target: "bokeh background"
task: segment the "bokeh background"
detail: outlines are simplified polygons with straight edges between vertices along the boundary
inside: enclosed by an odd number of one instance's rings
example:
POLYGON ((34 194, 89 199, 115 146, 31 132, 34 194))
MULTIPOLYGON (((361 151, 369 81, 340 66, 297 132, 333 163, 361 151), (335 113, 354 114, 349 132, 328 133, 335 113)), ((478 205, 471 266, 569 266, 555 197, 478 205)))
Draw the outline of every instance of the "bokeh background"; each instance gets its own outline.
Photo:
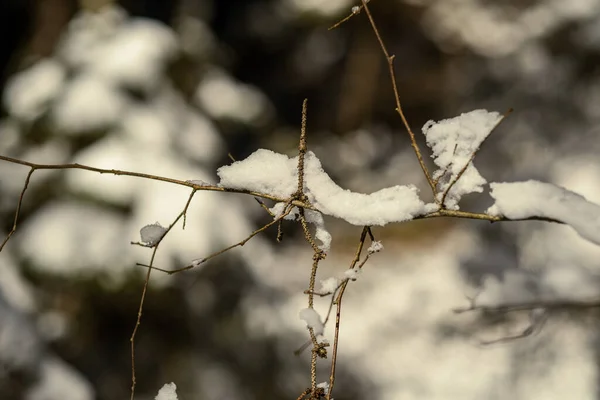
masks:
MULTIPOLYGON (((370 192, 392 185, 414 183, 428 202, 431 196, 395 110, 386 62, 363 13, 331 32, 326 29, 351 11, 351 0, 121 0, 3 0, 0 4, 0 154, 41 163, 79 163, 217 183, 216 168, 264 147, 291 155, 296 152, 302 99, 309 98, 308 142, 334 180, 353 191, 370 192)), ((386 248, 369 262, 359 280, 351 284, 345 298, 335 399, 599 399, 600 323, 596 310, 554 313, 538 335, 503 345, 482 347, 477 342, 518 333, 527 326, 526 315, 452 314, 451 309, 469 304, 465 297, 484 292, 497 302, 526 299, 542 294, 563 299, 600 297, 600 250, 563 226, 535 222, 496 224, 439 218, 373 229, 386 248)), ((370 7, 391 53, 395 55, 399 90, 407 117, 416 133, 427 120, 449 118, 474 109, 516 110, 486 142, 475 162, 488 181, 541 180, 556 183, 600 203, 600 104, 600 0, 375 0, 370 7)), ((150 251, 128 244, 139 239, 139 228, 150 223, 169 224, 183 208, 189 191, 164 183, 78 171, 42 171, 35 174, 23 205, 19 230, 0 254, 0 398, 10 400, 110 400, 130 398, 130 340, 146 270, 134 263, 149 261, 150 251)), ((298 313, 304 306, 312 253, 297 228, 290 223, 280 244, 273 229, 199 269, 172 276, 153 274, 137 341, 137 399, 152 399, 165 382, 176 382, 180 399, 295 399, 309 383, 309 354, 292 355, 308 336, 298 313)), ((269 219, 250 196, 198 193, 188 214, 186 229, 176 228, 161 245, 156 265, 173 269, 238 241, 269 219)), ((326 219, 335 241, 318 277, 324 279, 348 268, 361 228, 326 219)), ((8 233, 27 169, 0 162, 0 230, 8 233)), ((492 203, 485 193, 464 198, 461 209, 481 211, 492 203)), ((318 381, 328 378, 323 368, 318 381)))

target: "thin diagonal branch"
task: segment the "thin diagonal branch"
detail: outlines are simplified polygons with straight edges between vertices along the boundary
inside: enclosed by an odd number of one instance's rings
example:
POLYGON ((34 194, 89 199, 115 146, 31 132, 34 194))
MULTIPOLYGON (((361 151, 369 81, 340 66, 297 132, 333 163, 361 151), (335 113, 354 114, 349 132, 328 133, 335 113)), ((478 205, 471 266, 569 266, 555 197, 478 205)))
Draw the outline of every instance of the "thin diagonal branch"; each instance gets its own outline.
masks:
POLYGON ((156 270, 171 275, 192 269, 234 248, 243 246, 256 235, 264 231, 270 227, 276 224, 290 213, 292 209, 291 203, 288 204, 284 212, 277 218, 251 233, 251 234, 241 241, 227 247, 195 261, 191 264, 187 266, 173 270, 169 270, 145 264, 137 263, 137 265, 156 270))
MULTIPOLYGON (((148 267, 147 273, 145 278, 136 321, 130 340, 131 364, 131 383, 132 381, 130 400, 134 400, 135 395, 136 381, 135 347, 135 340, 137 332, 141 322, 142 313, 148 286, 152 269, 148 267)), ((150 262, 150 265, 152 265, 157 251, 157 246, 153 250, 150 262)))
MULTIPOLYGON (((331 397, 335 382, 335 377, 337 361, 337 355, 339 343, 339 335, 341 319, 341 311, 343 295, 348 284, 349 280, 345 280, 340 287, 335 299, 336 309, 336 321, 334 335, 334 340, 332 350, 332 355, 329 382, 329 389, 326 396, 326 400, 331 400, 331 397)), ((362 231, 357 249, 354 258, 351 263, 350 268, 353 269, 359 261, 363 249, 367 234, 370 232, 370 228, 366 225, 362 231)))
POLYGON ((410 137, 411 146, 412 146, 419 163, 431 189, 435 200, 437 191, 429 172, 424 162, 420 149, 413 132, 407 120, 403 111, 397 86, 393 63, 395 57, 394 55, 390 55, 384 42, 379 32, 376 24, 367 5, 367 0, 362 0, 363 8, 368 18, 373 31, 379 43, 388 64, 389 73, 393 89, 396 106, 396 110, 400 117, 410 137))
POLYGON ((361 6, 356 6, 352 7, 351 14, 345 17, 344 18, 328 28, 328 30, 332 30, 337 28, 341 25, 346 22, 354 16, 360 13, 363 8, 362 4, 361 6))
POLYGON ((22 205, 23 199, 26 191, 29 185, 30 179, 36 169, 30 169, 27 175, 24 183, 23 188, 20 194, 16 209, 12 227, 8 234, 0 246, 0 253, 4 247, 11 237, 16 231, 20 212, 22 205))
MULTIPOLYGON (((142 313, 153 264, 160 244, 166 236, 178 222, 181 218, 185 218, 187 211, 196 192, 194 188, 189 196, 187 201, 183 209, 169 226, 165 230, 165 231, 161 237, 154 245, 148 269, 144 283, 141 297, 138 310, 136 322, 130 338, 131 354, 131 364, 132 378, 131 395, 130 400, 133 400, 135 395, 136 380, 135 357, 135 340, 141 321, 142 313)), ((136 245, 140 243, 132 243, 136 245)))

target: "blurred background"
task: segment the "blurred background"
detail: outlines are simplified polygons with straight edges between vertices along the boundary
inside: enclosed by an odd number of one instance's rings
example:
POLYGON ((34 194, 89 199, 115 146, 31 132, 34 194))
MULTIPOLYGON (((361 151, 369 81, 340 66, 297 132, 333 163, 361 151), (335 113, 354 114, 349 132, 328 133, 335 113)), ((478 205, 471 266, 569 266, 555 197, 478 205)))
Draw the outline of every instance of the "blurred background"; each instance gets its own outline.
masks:
MULTIPOLYGON (((78 163, 217 183, 216 168, 263 148, 293 155, 297 147, 302 99, 309 98, 308 143, 332 178, 342 187, 368 193, 394 184, 417 184, 425 201, 432 199, 395 109, 386 64, 364 13, 330 32, 326 29, 351 12, 351 0, 172 0, 3 0, 0 4, 0 154, 40 163, 78 163)), ((600 250, 566 227, 535 222, 496 224, 440 218, 373 229, 386 248, 370 260, 359 280, 351 284, 345 298, 335 399, 599 399, 600 332, 596 310, 553 314, 540 334, 504 345, 481 347, 477 341, 513 335, 527 327, 526 315, 453 314, 450 309, 467 305, 467 297, 482 292, 497 302, 545 297, 575 299, 600 297, 600 250)), ((378 0, 371 3, 372 13, 395 61, 400 97, 415 133, 428 119, 438 120, 479 108, 514 112, 484 144, 475 163, 487 181, 539 180, 556 183, 600 203, 600 106, 600 0, 378 0)), ((0 254, 0 398, 10 400, 109 400, 130 398, 130 342, 146 270, 134 263, 148 263, 151 251, 128 244, 139 239, 139 228, 156 221, 167 226, 184 207, 189 191, 165 183, 72 170, 35 172, 24 202, 18 231, 0 254)), ((304 306, 312 254, 296 225, 288 224, 283 243, 275 243, 275 229, 195 270, 172 276, 153 273, 137 340, 137 400, 152 399, 164 383, 176 382, 180 399, 294 399, 309 385, 309 354, 292 355, 308 336, 298 313, 304 306)), ((174 269, 241 240, 270 217, 249 196, 197 193, 188 213, 186 228, 176 227, 160 246, 156 266, 174 269)), ((326 218, 333 239, 332 252, 322 264, 320 280, 344 271, 351 261, 362 229, 326 218)), ((2 162, 0 166, 0 230, 8 234, 27 168, 2 162)), ((485 193, 463 198, 462 210, 483 211, 492 203, 485 193)), ((327 380, 327 369, 321 369, 318 381, 327 380)), ((324 314, 327 300, 316 305, 324 314)))

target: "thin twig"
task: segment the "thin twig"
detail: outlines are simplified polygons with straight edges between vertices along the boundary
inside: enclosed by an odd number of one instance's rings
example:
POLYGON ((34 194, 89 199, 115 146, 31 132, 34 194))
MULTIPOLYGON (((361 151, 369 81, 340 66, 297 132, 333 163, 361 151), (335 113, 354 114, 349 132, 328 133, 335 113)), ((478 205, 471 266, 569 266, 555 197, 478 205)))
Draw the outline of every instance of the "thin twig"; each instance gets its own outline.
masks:
POLYGON ((486 346, 495 344, 512 342, 516 340, 522 339, 533 335, 539 333, 547 321, 548 319, 548 314, 546 310, 542 309, 540 314, 534 313, 538 310, 531 310, 529 316, 529 322, 528 326, 519 333, 513 335, 501 337, 496 339, 486 340, 479 340, 479 345, 486 346))
POLYGON ((135 340, 138 329, 141 323, 142 312, 151 273, 157 251, 160 244, 166 236, 178 222, 181 218, 185 218, 187 211, 197 190, 193 189, 189 196, 183 209, 173 221, 165 230, 163 234, 153 247, 154 247, 151 257, 143 288, 138 310, 136 322, 130 338, 131 350, 132 379, 131 394, 130 400, 134 399, 136 383, 135 360, 135 340))
MULTIPOLYGON (((112 174, 122 176, 127 176, 153 180, 170 183, 191 188, 197 191, 212 191, 245 194, 254 196, 260 204, 259 198, 267 199, 277 202, 288 203, 301 209, 307 209, 315 211, 320 211, 315 207, 306 201, 302 201, 295 198, 291 200, 274 196, 270 194, 251 191, 247 190, 226 188, 218 186, 207 186, 199 185, 189 182, 155 175, 123 170, 107 169, 97 168, 81 164, 39 164, 0 155, 0 160, 31 167, 18 202, 12 229, 4 240, 0 248, 1 251, 10 238, 15 232, 18 221, 19 215, 26 190, 33 174, 37 170, 50 170, 73 169, 85 170, 102 174, 112 174)), ((424 219, 442 217, 449 217, 482 220, 493 222, 534 220, 559 223, 564 223, 560 221, 548 218, 535 216, 521 219, 510 219, 505 217, 489 215, 488 214, 454 210, 440 209, 440 210, 419 216, 413 219, 424 219)), ((193 268, 191 265, 188 269, 193 268)))
POLYGON ((297 194, 299 200, 304 200, 304 167, 305 155, 307 150, 306 135, 307 113, 307 105, 308 99, 304 99, 302 107, 302 112, 301 133, 299 142, 298 167, 297 165, 298 179, 298 185, 297 194))
MULTIPOLYGON (((441 206, 444 207, 445 201, 448 194, 452 188, 458 181, 460 179, 474 159, 481 146, 480 146, 472 153, 469 159, 461 169, 454 179, 450 182, 443 194, 440 203, 441 206)), ((513 109, 511 108, 505 112, 495 126, 491 129, 490 133, 492 133, 501 123, 506 117, 512 113, 513 109)), ((435 183, 437 186, 437 179, 435 183)))
POLYGON ((418 144, 415 138, 415 136, 404 114, 400 100, 399 93, 397 86, 393 63, 395 57, 394 55, 390 55, 367 5, 368 0, 362 0, 364 10, 368 18, 373 31, 379 43, 383 53, 387 61, 396 105, 396 110, 400 117, 410 137, 410 141, 419 163, 432 191, 435 200, 437 191, 429 172, 425 164, 418 144))
POLYGON ((539 221, 543 221, 563 224, 564 222, 550 218, 534 216, 525 218, 511 219, 506 217, 487 214, 456 210, 440 209, 440 210, 412 218, 415 220, 445 217, 479 220, 483 220, 491 222, 539 221))
MULTIPOLYGON (((336 321, 334 335, 334 340, 332 350, 330 375, 329 380, 329 390, 327 391, 326 400, 331 400, 331 396, 335 382, 335 378, 339 340, 339 336, 341 317, 341 312, 342 300, 344 293, 349 281, 345 279, 338 292, 335 302, 337 306, 336 313, 336 321)), ((359 261, 363 249, 367 234, 370 230, 369 226, 365 226, 362 231, 359 242, 358 247, 353 260, 349 268, 353 269, 359 261)))
POLYGON ((284 212, 277 218, 251 233, 251 234, 241 241, 222 249, 194 262, 187 266, 173 270, 169 270, 149 265, 138 263, 136 265, 156 270, 171 275, 192 269, 234 248, 243 246, 256 235, 264 231, 270 227, 278 223, 282 219, 290 213, 292 209, 291 204, 288 205, 284 212))
POLYGON ((35 170, 32 167, 28 173, 25 180, 23 188, 20 194, 16 209, 12 227, 8 234, 0 246, 0 253, 4 247, 11 237, 16 231, 17 225, 22 204, 24 196, 29 184, 31 177, 35 170))
POLYGON ((352 13, 345 17, 344 18, 328 28, 328 30, 332 30, 337 28, 341 25, 346 22, 354 16, 358 14, 359 14, 363 7, 362 5, 360 6, 356 6, 357 8, 352 7, 352 13))
POLYGON ((453 312, 459 314, 472 311, 478 311, 500 313, 504 313, 537 309, 558 310, 583 309, 594 308, 600 308, 600 299, 578 300, 559 299, 555 300, 551 299, 542 299, 526 302, 519 302, 494 305, 481 305, 474 303, 467 307, 457 308, 453 309, 453 312))
MULTIPOLYGON (((304 213, 304 209, 299 209, 299 218, 304 232, 305 238, 314 250, 313 260, 309 282, 308 297, 308 308, 314 309, 314 295, 317 271, 319 262, 327 255, 321 250, 317 246, 309 231, 304 213)), ((311 381, 311 392, 313 396, 316 392, 317 388, 316 376, 317 371, 317 360, 318 352, 320 347, 314 331, 314 327, 309 327, 309 333, 313 346, 311 353, 310 371, 311 381)))
MULTIPOLYGON (((142 312, 145 299, 147 291, 149 281, 152 269, 148 268, 146 276, 143 287, 142 293, 138 310, 136 322, 130 339, 131 353, 131 371, 132 375, 131 377, 132 381, 131 390, 130 400, 133 400, 135 395, 136 380, 135 357, 135 338, 139 327, 141 323, 142 312)), ((150 264, 151 266, 153 262, 157 251, 158 245, 153 250, 151 258, 150 264)))
POLYGON ((307 388, 300 396, 298 396, 296 400, 301 400, 305 399, 306 396, 311 393, 311 388, 307 388))
MULTIPOLYGON (((98 168, 78 163, 56 164, 39 164, 1 155, 0 160, 29 167, 35 170, 65 170, 69 169, 82 170, 104 174, 110 174, 120 176, 127 176, 159 181, 187 187, 200 191, 213 191, 234 193, 245 194, 277 202, 287 202, 287 199, 265 193, 256 192, 248 190, 228 188, 216 185, 202 185, 196 184, 191 181, 187 181, 156 175, 123 170, 98 168)), ((315 210, 313 206, 304 203, 298 200, 293 200, 292 204, 296 206, 308 209, 315 210)))

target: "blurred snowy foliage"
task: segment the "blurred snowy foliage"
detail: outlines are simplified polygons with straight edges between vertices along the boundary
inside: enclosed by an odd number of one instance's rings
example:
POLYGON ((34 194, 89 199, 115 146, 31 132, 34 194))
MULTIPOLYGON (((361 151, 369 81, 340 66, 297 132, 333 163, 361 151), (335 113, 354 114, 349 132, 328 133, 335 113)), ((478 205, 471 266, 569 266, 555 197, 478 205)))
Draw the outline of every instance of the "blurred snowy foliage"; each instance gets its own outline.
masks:
MULTIPOLYGON (((291 0, 283 2, 250 2, 229 12, 232 21, 222 22, 226 2, 205 2, 205 20, 189 12, 173 28, 149 19, 129 16, 116 5, 74 15, 55 50, 10 78, 1 97, 7 116, 0 124, 0 153, 37 162, 78 162, 100 167, 132 170, 183 179, 217 182, 216 169, 227 162, 226 154, 234 148, 239 159, 262 146, 294 155, 301 98, 309 93, 309 146, 338 185, 367 194, 392 185, 416 184, 424 196, 428 190, 393 108, 378 46, 360 13, 336 32, 323 32, 330 23, 350 13, 354 3, 344 0, 325 2, 291 0), (193 61, 186 91, 172 75, 182 58, 193 61)), ((475 340, 501 337, 522 329, 524 316, 453 315, 448 309, 466 304, 465 295, 480 292, 480 300, 487 303, 530 299, 541 293, 557 299, 598 295, 600 248, 580 238, 570 227, 540 223, 490 224, 435 220, 388 226, 374 231, 386 250, 372 256, 359 280, 349 287, 342 318, 339 391, 344 398, 413 399, 592 399, 597 394, 599 333, 592 313, 552 317, 540 335, 506 346, 479 348, 475 340)), ((489 181, 539 180, 552 182, 600 203, 599 113, 600 3, 596 1, 377 0, 371 7, 396 61, 402 100, 415 133, 427 120, 443 120, 474 109, 516 110, 486 141, 475 159, 480 174, 489 181)), ((128 340, 137 310, 140 278, 146 271, 134 263, 147 261, 148 250, 130 246, 142 227, 157 220, 166 226, 182 209, 190 191, 162 183, 76 171, 36 173, 24 204, 22 224, 0 256, 0 398, 55 399, 126 398, 129 388, 128 340)), ((296 317, 305 304, 311 253, 287 231, 283 246, 274 247, 266 234, 195 274, 170 277, 153 273, 138 349, 140 398, 153 398, 162 383, 176 381, 179 398, 236 399, 264 398, 266 392, 292 399, 307 383, 306 362, 290 355, 306 338, 306 325, 296 317)), ((177 226, 161 245, 156 264, 162 268, 177 267, 244 238, 265 215, 252 199, 198 192, 189 211, 185 231, 177 226)), ((349 265, 360 230, 325 220, 334 241, 317 279, 339 276, 349 265)), ((9 230, 26 169, 3 163, 0 169, 0 210, 9 230)), ((465 196, 460 209, 487 209, 493 200, 485 194, 465 196)), ((317 312, 326 312, 327 302, 317 302, 317 312)), ((332 326, 326 326, 325 337, 331 339, 332 326)))

